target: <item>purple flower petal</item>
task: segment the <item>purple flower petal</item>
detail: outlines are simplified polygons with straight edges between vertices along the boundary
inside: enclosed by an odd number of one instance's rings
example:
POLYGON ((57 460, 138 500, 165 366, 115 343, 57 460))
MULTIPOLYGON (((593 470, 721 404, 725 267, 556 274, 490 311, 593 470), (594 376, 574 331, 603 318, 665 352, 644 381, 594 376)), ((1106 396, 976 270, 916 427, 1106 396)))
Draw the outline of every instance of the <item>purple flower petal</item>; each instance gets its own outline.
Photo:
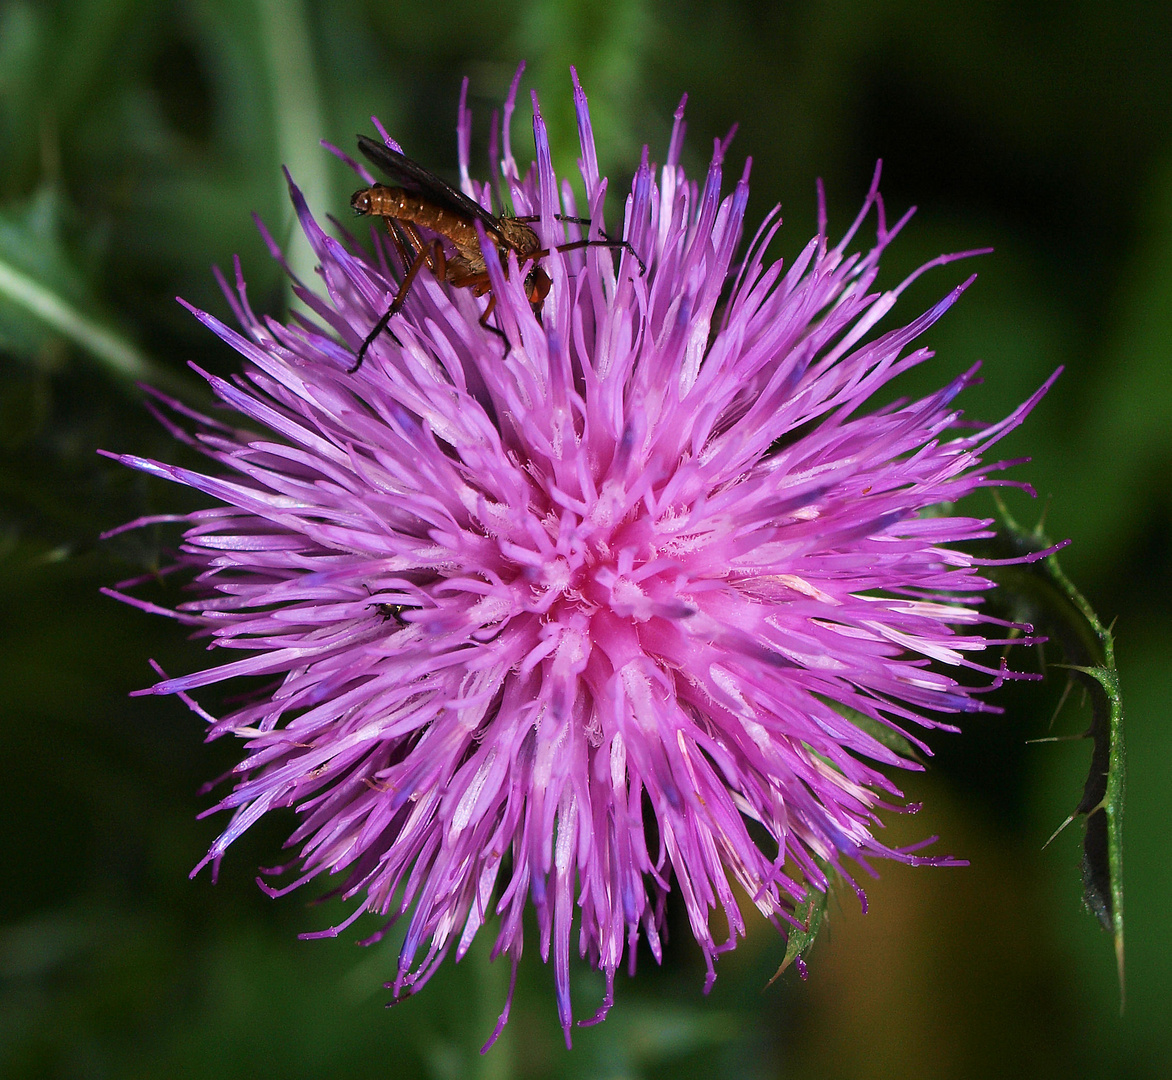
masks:
MULTIPOLYGON (((352 376, 353 354, 398 289, 383 249, 369 257, 324 233, 291 183, 296 214, 320 262, 323 288, 288 327, 253 316, 239 270, 234 292, 220 279, 243 333, 202 311, 194 314, 249 362, 234 382, 204 375, 214 394, 250 427, 237 430, 156 394, 159 417, 212 460, 207 474, 122 454, 122 464, 198 489, 223 505, 190 515, 175 567, 193 574, 193 593, 172 611, 113 589, 109 594, 148 611, 174 615, 243 658, 155 683, 148 692, 177 694, 210 724, 210 735, 236 734, 246 751, 219 806, 233 817, 200 865, 217 864, 230 843, 272 808, 297 808, 292 888, 325 874, 360 913, 408 920, 393 992, 415 992, 454 946, 458 958, 495 918, 497 952, 519 961, 526 903, 535 908, 540 955, 553 961, 559 1016, 570 1039, 570 944, 606 975, 606 997, 588 1023, 602 1019, 613 1000, 613 977, 643 937, 659 959, 667 892, 678 889, 709 970, 745 930, 734 882, 775 925, 792 924, 807 891, 876 857, 940 866, 956 860, 886 846, 877 836, 880 809, 909 809, 884 767, 921 768, 855 722, 859 715, 928 752, 916 729, 949 727, 943 716, 990 709, 978 695, 1013 674, 978 655, 1011 636, 979 603, 992 585, 962 545, 990 535, 988 521, 933 509, 1000 482, 980 455, 1025 417, 1046 387, 999 424, 964 428, 952 402, 976 375, 966 371, 933 396, 866 411, 876 391, 932 354, 913 343, 959 299, 967 281, 906 326, 875 333, 903 290, 875 291, 880 256, 907 219, 888 229, 876 179, 845 239, 831 247, 820 195, 820 231, 789 268, 763 259, 780 220, 771 213, 738 263, 748 195, 748 165, 729 196, 720 191, 728 139, 717 142, 702 190, 682 174, 683 101, 658 181, 644 153, 621 230, 647 266, 603 247, 556 252, 565 236, 597 235, 606 183, 599 175, 586 96, 573 76, 590 231, 554 220, 575 210, 556 174, 534 98, 537 166, 519 174, 509 135, 521 70, 503 107, 503 174, 518 212, 536 214, 552 288, 538 319, 523 289, 524 265, 481 235, 499 334, 478 323, 486 301, 421 273, 401 310, 352 376), (197 688, 259 673, 277 681, 215 720, 188 695, 197 688), (873 248, 852 254, 847 246, 873 208, 880 219, 873 248), (721 909, 729 940, 714 939, 710 916, 721 909)), ((458 123, 461 187, 478 199, 489 191, 467 175, 471 125, 463 84, 458 123)))

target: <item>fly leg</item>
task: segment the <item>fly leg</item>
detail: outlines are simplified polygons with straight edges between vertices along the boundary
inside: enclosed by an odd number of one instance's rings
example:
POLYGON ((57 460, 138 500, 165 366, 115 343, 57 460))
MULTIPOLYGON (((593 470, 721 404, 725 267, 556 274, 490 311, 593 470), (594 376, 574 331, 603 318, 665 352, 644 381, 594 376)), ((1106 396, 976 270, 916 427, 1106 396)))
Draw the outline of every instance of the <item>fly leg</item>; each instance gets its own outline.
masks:
MULTIPOLYGON (((600 239, 574 241, 532 253, 533 258, 541 258, 553 251, 563 252, 590 247, 604 247, 628 252, 638 264, 641 276, 646 274, 646 266, 628 240, 614 240, 604 231, 599 229, 600 239)), ((561 222, 583 225, 590 225, 592 219, 554 213, 554 219, 561 222)), ((540 220, 540 215, 527 215, 511 219, 519 222, 532 223, 540 220)))
POLYGON ((425 265, 442 281, 446 271, 446 261, 441 243, 438 239, 426 244, 413 225, 387 218, 387 229, 405 266, 409 267, 390 306, 368 334, 359 349, 355 362, 347 373, 352 374, 358 371, 370 346, 388 326, 390 319, 402 309, 413 283, 421 268, 425 265), (414 246, 414 256, 408 242, 414 246))
POLYGON ((488 301, 485 308, 478 321, 483 328, 498 335, 507 342, 507 337, 499 327, 489 324, 487 320, 494 310, 496 303, 496 297, 495 293, 490 293, 488 301))
POLYGON ((491 287, 489 276, 486 272, 472 272, 464 261, 457 257, 448 262, 448 279, 455 288, 470 288, 472 292, 477 297, 489 294, 488 302, 478 321, 481 327, 499 336, 507 342, 507 337, 498 327, 491 325, 487 321, 496 307, 496 295, 490 291, 491 287))
POLYGON ((608 238, 596 240, 578 240, 558 245, 550 249, 544 249, 531 253, 531 257, 536 259, 544 257, 552 252, 560 253, 594 247, 604 247, 629 253, 639 267, 640 276, 644 276, 646 272, 646 265, 628 240, 613 240, 608 238))

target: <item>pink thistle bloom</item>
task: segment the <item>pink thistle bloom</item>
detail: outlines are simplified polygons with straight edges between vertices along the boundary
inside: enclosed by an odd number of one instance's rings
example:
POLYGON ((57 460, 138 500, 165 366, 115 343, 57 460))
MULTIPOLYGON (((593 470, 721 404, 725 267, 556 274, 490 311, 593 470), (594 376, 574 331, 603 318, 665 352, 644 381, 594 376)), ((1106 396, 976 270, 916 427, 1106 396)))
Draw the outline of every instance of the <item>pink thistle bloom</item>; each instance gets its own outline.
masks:
MULTIPOLYGON (((477 324, 487 300, 420 273, 405 305, 351 375, 357 349, 399 289, 390 243, 374 255, 324 233, 291 183, 299 221, 320 262, 324 296, 295 285, 309 312, 285 325, 252 314, 241 274, 226 293, 242 332, 199 310, 194 314, 249 362, 233 382, 202 373, 219 399, 247 419, 247 430, 199 415, 155 393, 156 407, 195 423, 195 436, 163 419, 213 461, 208 474, 124 454, 117 461, 202 491, 219 505, 189 514, 176 569, 193 573, 195 597, 169 610, 113 589, 119 599, 178 618, 240 658, 141 691, 178 695, 209 723, 209 739, 233 733, 246 750, 220 803, 233 817, 200 864, 217 866, 228 846, 271 808, 296 808, 297 876, 276 895, 326 874, 355 908, 338 932, 364 912, 409 919, 392 991, 416 991, 452 948, 461 957, 487 919, 497 919, 495 954, 520 959, 525 905, 534 907, 542 959, 553 957, 559 1016, 570 1041, 570 942, 607 977, 599 1020, 612 1002, 614 974, 642 936, 659 959, 667 892, 678 887, 707 967, 746 930, 733 882, 783 930, 808 892, 874 857, 924 864, 953 862, 881 843, 877 810, 909 809, 884 769, 921 767, 874 734, 888 728, 927 753, 913 728, 947 727, 938 716, 990 709, 954 672, 990 687, 1008 673, 976 658, 1012 635, 978 603, 992 585, 963 545, 992 535, 989 521, 938 509, 995 482, 985 450, 1024 418, 1046 387, 1000 423, 959 430, 954 398, 975 379, 975 368, 925 399, 864 412, 870 395, 932 353, 912 343, 953 305, 968 281, 903 328, 874 332, 903 290, 875 290, 880 256, 907 218, 888 228, 876 182, 848 233, 831 247, 825 223, 789 268, 764 256, 781 222, 774 210, 738 262, 750 169, 722 199, 722 142, 701 188, 678 165, 684 131, 682 102, 662 170, 642 157, 620 231, 647 265, 599 247, 543 256, 553 287, 538 316, 524 294, 525 268, 484 241, 498 333, 477 324), (265 676, 270 687, 217 720, 195 703, 193 691, 243 676, 265 676), (870 211, 879 219, 873 248, 847 253, 870 211), (727 917, 729 941, 713 939, 713 909, 727 917)), ((604 195, 584 93, 574 79, 586 207, 556 177, 534 97, 535 164, 521 178, 507 137, 518 83, 505 104, 502 172, 517 215, 540 215, 535 227, 548 247, 585 233, 554 218, 584 212, 601 230, 604 195)), ((488 207, 491 188, 468 179, 471 118, 462 99, 458 125, 462 190, 488 207)))

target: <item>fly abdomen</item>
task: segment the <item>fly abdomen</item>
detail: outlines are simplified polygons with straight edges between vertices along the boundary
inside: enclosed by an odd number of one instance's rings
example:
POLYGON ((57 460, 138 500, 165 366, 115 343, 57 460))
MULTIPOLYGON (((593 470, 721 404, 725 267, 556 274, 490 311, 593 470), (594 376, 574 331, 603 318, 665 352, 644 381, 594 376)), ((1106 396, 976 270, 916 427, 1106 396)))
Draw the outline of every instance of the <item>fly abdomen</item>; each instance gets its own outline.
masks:
POLYGON ((445 237, 461 251, 476 251, 479 245, 475 227, 468 219, 430 201, 400 188, 377 184, 367 188, 361 188, 352 195, 351 206, 356 214, 375 216, 415 224, 445 237))

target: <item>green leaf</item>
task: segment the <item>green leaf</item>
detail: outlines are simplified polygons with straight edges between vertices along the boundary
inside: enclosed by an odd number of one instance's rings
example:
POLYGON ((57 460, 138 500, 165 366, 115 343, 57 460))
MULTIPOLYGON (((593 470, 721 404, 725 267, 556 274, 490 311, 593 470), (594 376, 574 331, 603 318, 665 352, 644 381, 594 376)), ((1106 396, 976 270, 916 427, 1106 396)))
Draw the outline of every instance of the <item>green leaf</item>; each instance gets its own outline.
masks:
POLYGON ((810 886, 807 900, 801 911, 804 925, 800 928, 792 928, 788 934, 785 954, 781 964, 767 985, 772 985, 790 965, 796 962, 800 974, 805 978, 805 967, 802 956, 812 945, 823 923, 828 903, 830 890, 821 891, 810 886))
MULTIPOLYGON (((1122 879, 1122 824, 1125 781, 1125 755, 1122 703, 1112 635, 1061 568, 1055 553, 1028 563, 996 568, 990 576, 1028 608, 1027 621, 1061 647, 1066 667, 1087 692, 1091 703, 1091 724, 1083 736, 1092 740, 1093 749, 1090 769, 1081 798, 1054 836, 1080 815, 1085 817, 1082 869, 1084 903, 1113 936, 1122 1003, 1124 995, 1123 891, 1122 879)), ((1041 553, 1054 546, 1039 527, 1028 532, 1016 523, 1002 504, 998 506, 1007 537, 1017 554, 1041 553)))
POLYGON ((93 304, 80 273, 72 262, 61 235, 62 206, 59 191, 51 185, 42 187, 25 205, 0 209, 0 345, 33 359, 40 354, 46 338, 54 332, 73 342, 98 361, 104 370, 124 384, 133 380, 148 380, 160 386, 173 387, 184 382, 143 355, 131 341, 82 309, 93 304))
POLYGON ((920 753, 907 737, 898 730, 855 709, 823 696, 822 700, 831 707, 841 716, 849 721, 881 745, 910 761, 921 761, 920 753))

